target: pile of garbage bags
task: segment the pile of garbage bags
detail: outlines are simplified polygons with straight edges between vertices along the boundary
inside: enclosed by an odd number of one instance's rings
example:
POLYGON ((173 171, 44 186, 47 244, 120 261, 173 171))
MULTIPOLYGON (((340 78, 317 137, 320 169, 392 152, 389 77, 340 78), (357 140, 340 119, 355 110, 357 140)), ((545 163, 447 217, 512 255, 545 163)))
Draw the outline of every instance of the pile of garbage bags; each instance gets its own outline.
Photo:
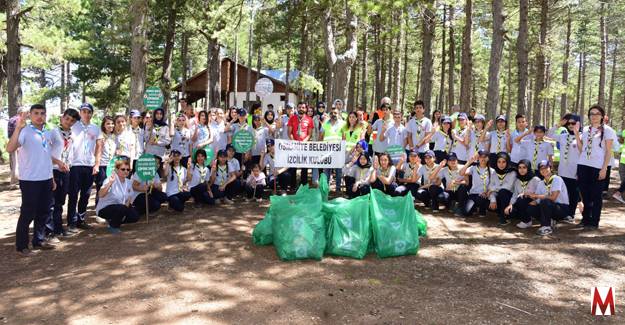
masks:
POLYGON ((265 216, 256 226, 253 232, 253 242, 257 245, 268 245, 273 244, 280 259, 285 260, 313 259, 321 260, 324 254, 362 259, 368 253, 373 251, 381 258, 416 254, 419 247, 419 238, 426 235, 427 223, 420 213, 413 208, 413 198, 411 194, 401 197, 392 197, 374 189, 370 194, 352 199, 339 198, 328 201, 328 191, 327 180, 322 173, 319 188, 310 188, 305 185, 300 187, 295 195, 283 196, 270 196, 270 207, 265 216))

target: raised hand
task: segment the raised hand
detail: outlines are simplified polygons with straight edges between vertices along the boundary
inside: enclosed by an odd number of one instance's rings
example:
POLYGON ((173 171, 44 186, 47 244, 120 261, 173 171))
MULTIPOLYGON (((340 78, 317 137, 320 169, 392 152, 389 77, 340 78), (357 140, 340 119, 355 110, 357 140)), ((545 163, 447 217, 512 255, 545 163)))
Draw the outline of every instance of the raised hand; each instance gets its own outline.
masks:
POLYGON ((28 118, 28 112, 20 112, 18 118, 16 122, 16 128, 18 128, 20 129, 26 126, 26 122, 28 118))
POLYGON ((440 167, 442 168, 446 166, 447 162, 447 161, 445 158, 442 162, 441 160, 440 167))
POLYGON ((487 122, 486 129, 490 129, 493 125, 493 120, 490 120, 487 122))

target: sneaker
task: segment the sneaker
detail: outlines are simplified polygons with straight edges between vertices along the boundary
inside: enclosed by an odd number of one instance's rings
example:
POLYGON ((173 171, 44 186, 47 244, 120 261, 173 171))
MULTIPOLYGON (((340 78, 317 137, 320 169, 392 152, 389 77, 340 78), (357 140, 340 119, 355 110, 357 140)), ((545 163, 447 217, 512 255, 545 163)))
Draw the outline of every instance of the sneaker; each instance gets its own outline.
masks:
POLYGON ((52 244, 46 241, 42 241, 41 243, 35 245, 34 243, 33 245, 33 249, 38 250, 50 250, 55 249, 55 245, 52 244))
POLYGON ((455 208, 453 212, 454 216, 458 217, 462 217, 462 213, 460 209, 455 208))
POLYGON ((120 234, 121 232, 120 228, 116 228, 109 225, 107 228, 107 229, 110 233, 115 235, 116 234, 120 234))
POLYGON ((33 255, 33 253, 30 249, 26 248, 17 251, 17 253, 22 257, 28 257, 32 255, 33 255))
POLYGON ((552 228, 548 226, 542 226, 538 229, 537 234, 537 235, 544 236, 552 234, 553 232, 552 228))
POLYGON ((479 217, 481 218, 485 218, 486 217, 486 213, 481 214, 480 212, 479 217))
POLYGON ((554 219, 552 219, 551 222, 551 226, 552 230, 555 230, 557 225, 557 221, 554 219))
POLYGON ((574 217, 570 216, 567 216, 561 220, 565 223, 571 224, 575 224, 575 220, 574 217))
POLYGON ((256 201, 257 202, 259 203, 263 201, 263 199, 261 198, 257 198, 256 201))
POLYGON ((67 238, 72 237, 78 234, 76 233, 78 232, 71 232, 68 230, 64 230, 60 236, 64 237, 62 238, 67 238))
POLYGON ((533 227, 532 226, 532 221, 528 221, 530 222, 525 223, 527 222, 520 222, 515 226, 521 229, 525 229, 533 227))
POLYGON ((54 245, 57 244, 59 244, 61 242, 55 235, 51 235, 46 238, 46 240, 47 242, 54 245))
POLYGON ((93 227, 85 222, 79 224, 75 227, 85 230, 89 230, 93 228, 93 227))
POLYGON ((612 195, 612 199, 613 198, 619 202, 625 204, 625 199, 623 199, 622 194, 618 192, 616 192, 612 195))
POLYGON ((107 220, 98 216, 95 216, 95 219, 96 223, 100 224, 104 224, 107 223, 107 220))
POLYGON ((596 226, 592 226, 586 225, 588 226, 584 226, 583 231, 587 232, 590 231, 594 231, 598 230, 598 227, 596 226))
POLYGON ((223 202, 227 203, 225 204, 230 204, 234 203, 231 199, 225 198, 223 198, 223 202))
POLYGON ((498 226, 500 226, 500 227, 508 225, 511 222, 508 220, 502 220, 504 221, 499 221, 498 226))
POLYGON ((576 224, 575 225, 573 228, 574 229, 580 230, 585 228, 587 226, 581 222, 576 224))
POLYGON ((75 227, 77 226, 69 226, 65 233, 69 234, 71 236, 75 235, 81 232, 75 227))

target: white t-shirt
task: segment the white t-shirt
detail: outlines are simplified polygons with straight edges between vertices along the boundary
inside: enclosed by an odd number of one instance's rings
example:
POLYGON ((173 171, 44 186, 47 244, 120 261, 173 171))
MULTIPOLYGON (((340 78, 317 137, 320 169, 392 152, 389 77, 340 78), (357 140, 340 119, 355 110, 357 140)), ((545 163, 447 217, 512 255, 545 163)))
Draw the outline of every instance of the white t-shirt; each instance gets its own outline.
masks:
POLYGON ((538 177, 534 177, 526 181, 522 181, 517 177, 514 184, 514 188, 513 195, 511 199, 510 204, 514 204, 521 195, 526 195, 530 193, 535 193, 536 186, 539 182, 543 182, 538 177))
POLYGON ((280 135, 279 136, 280 139, 289 140, 288 126, 288 122, 289 118, 286 114, 284 114, 280 117, 282 121, 282 126, 279 130, 280 135))
POLYGON ((251 155, 254 156, 260 156, 261 154, 262 153, 266 151, 266 139, 268 139, 269 135, 269 131, 266 127, 262 126, 257 129, 255 129, 252 131, 255 137, 255 143, 251 150, 251 155))
POLYGON ((256 187, 258 185, 266 186, 266 177, 264 173, 262 172, 260 172, 258 176, 254 176, 253 173, 250 173, 250 174, 246 180, 246 183, 251 186, 255 180, 256 187))
POLYGON ((213 134, 213 139, 212 146, 215 153, 216 153, 220 150, 225 150, 228 143, 228 137, 225 131, 225 123, 223 122, 218 123, 214 120, 209 126, 212 136, 213 134))
POLYGON ((189 183, 189 187, 190 189, 202 183, 208 182, 210 178, 211 174, 210 167, 200 166, 196 164, 195 163, 192 167, 192 171, 191 173, 192 177, 189 183))
POLYGON ((169 131, 168 126, 155 126, 148 132, 146 132, 146 142, 145 151, 146 153, 155 155, 162 158, 166 152, 166 146, 170 144, 169 131), (150 139, 153 139, 157 144, 149 144, 150 139))
POLYGON ((496 154, 502 152, 508 152, 507 146, 508 140, 508 136, 505 131, 500 131, 492 131, 488 133, 490 143, 489 152, 496 154))
POLYGON ((545 141, 538 142, 535 140, 528 139, 524 139, 520 142, 522 143, 524 153, 526 154, 525 159, 530 161, 534 170, 538 170, 538 165, 543 159, 548 161, 550 156, 553 156, 554 152, 554 148, 553 143, 545 141))
POLYGON ((267 170, 267 176, 268 180, 272 180, 274 176, 273 174, 274 166, 274 161, 273 156, 272 158, 270 154, 266 154, 263 158, 263 165, 267 170))
POLYGON ((377 169, 377 173, 376 176, 381 176, 389 178, 391 182, 394 182, 395 180, 396 169, 394 165, 392 165, 385 171, 384 172, 381 168, 381 167, 377 169))
POLYGON ((185 167, 180 166, 172 168, 172 166, 166 167, 170 169, 166 179, 166 194, 168 197, 177 194, 181 192, 187 179, 187 171, 185 167))
POLYGON ((351 176, 355 179, 355 183, 358 187, 358 185, 369 184, 369 180, 373 171, 373 167, 365 168, 360 168, 359 166, 355 165, 351 170, 351 176))
POLYGON ((552 179, 550 185, 546 185, 550 182, 546 179, 542 180, 536 184, 536 194, 541 195, 549 195, 553 192, 558 191, 560 192, 555 202, 560 204, 564 204, 569 205, 569 199, 567 189, 564 182, 560 176, 556 175, 552 175, 552 179))
POLYGON ((210 128, 207 126, 202 124, 198 124, 196 128, 197 128, 197 132, 198 134, 195 144, 194 142, 194 147, 198 148, 196 147, 200 146, 198 145, 207 141, 211 135, 210 128))
MULTIPOLYGON (((449 186, 453 180, 460 181, 462 181, 464 177, 459 174, 461 168, 463 168, 463 165, 458 165, 456 169, 452 171, 453 170, 450 170, 448 166, 442 168, 440 172, 439 171, 439 176, 443 180, 444 180, 446 185, 445 189, 447 189, 451 187, 449 186)), ((450 190, 454 191, 457 189, 458 185, 454 185, 450 190)))
POLYGON ((51 179, 53 175, 52 170, 52 160, 50 140, 47 138, 45 130, 39 130, 30 124, 27 124, 20 132, 18 139, 19 147, 17 151, 18 169, 19 180, 24 181, 41 181, 51 179))
POLYGON ((132 137, 130 144, 131 148, 131 159, 136 160, 144 153, 145 141, 145 133, 144 129, 138 127, 134 128, 130 127, 128 130, 132 137))
POLYGON ((85 125, 80 120, 72 125, 72 140, 73 140, 70 154, 72 166, 87 166, 91 167, 95 165, 95 151, 97 139, 100 135, 100 129, 93 124, 85 125))
MULTIPOLYGON (((463 144, 457 141, 454 141, 452 151, 453 152, 457 155, 458 160, 465 161, 469 160, 468 159, 468 147, 463 144)), ((466 134, 466 132, 470 132, 469 128, 466 128, 463 130, 456 129, 452 131, 456 136, 456 137, 464 139, 466 134)))
MULTIPOLYGON (((511 133, 512 148, 510 156, 512 162, 517 163, 522 159, 528 156, 524 151, 524 147, 522 143, 518 143, 514 140, 526 132, 526 130, 519 131, 515 129, 511 133)), ((534 140, 534 134, 529 134, 522 139, 525 140, 534 140)))
MULTIPOLYGON (((72 140, 71 133, 71 129, 67 131, 63 131, 58 127, 51 130, 48 130, 46 134, 51 147, 51 156, 56 159, 63 161, 65 164, 69 165, 70 161, 69 155, 71 151, 71 146, 72 140)), ((57 164, 53 164, 53 169, 58 170, 57 164)))
POLYGON ((616 136, 611 128, 604 128, 604 132, 603 141, 601 141, 601 132, 598 132, 597 128, 591 128, 588 126, 584 128, 582 136, 582 151, 579 159, 578 164, 600 169, 603 167, 604 159, 605 156, 606 140, 616 138, 616 136))
MULTIPOLYGON (((412 138, 412 144, 416 147, 418 143, 422 141, 427 134, 432 131, 432 123, 430 119, 426 117, 420 119, 416 119, 416 117, 412 117, 409 121, 406 127, 407 131, 412 138)), ((428 143, 424 143, 423 145, 417 148, 418 152, 421 153, 425 152, 428 148, 428 143)))
MULTIPOLYGON (((411 166, 409 162, 405 162, 403 165, 403 173, 404 171, 403 179, 411 179, 413 175, 413 173, 418 175, 419 174, 419 170, 420 169, 416 168, 416 164, 413 166, 411 166)), ((420 182, 420 180, 418 176, 417 177, 416 183, 419 184, 420 182)))
POLYGON ((102 166, 107 166, 112 158, 116 156, 117 142, 117 138, 115 134, 110 134, 100 133, 98 140, 102 140, 102 147, 100 160, 99 164, 102 168, 102 166))
MULTIPOLYGON (((131 181, 136 181, 142 186, 146 185, 149 182, 144 182, 140 180, 137 174, 136 173, 131 177, 131 181)), ((157 172, 152 180, 154 184, 154 186, 158 186, 161 182, 160 177, 157 172)), ((139 194, 141 194, 145 192, 135 191, 133 188, 133 192, 131 197, 131 201, 134 202, 139 194)))
POLYGON ((494 169, 488 167, 484 168, 480 167, 476 166, 470 166, 467 170, 467 174, 470 174, 472 177, 472 185, 469 194, 481 194, 485 192, 489 191, 490 180, 495 177, 495 173, 494 169))
POLYGON ((577 164, 580 156, 577 142, 574 135, 567 132, 555 136, 555 138, 559 144, 560 150, 560 160, 558 168, 558 175, 562 177, 573 179, 577 179, 577 164))
POLYGON ((218 186, 220 186, 224 184, 229 178, 229 174, 233 172, 232 171, 228 166, 228 164, 225 165, 227 166, 223 166, 217 165, 214 171, 213 171, 216 175, 214 184, 218 186))
POLYGON ((470 141, 470 145, 468 149, 468 157, 470 157, 474 156, 477 151, 481 150, 487 150, 489 143, 489 139, 488 134, 485 130, 478 131, 474 129, 471 130, 470 141), (479 139, 483 132, 487 133, 484 135, 484 140, 481 142, 479 142, 479 139))
MULTIPOLYGON (((110 205, 121 204, 125 205, 128 201, 133 195, 132 185, 132 181, 124 178, 120 178, 116 175, 114 182, 106 196, 100 196, 96 208, 96 214, 99 214, 100 210, 110 205)), ((110 181, 110 178, 106 177, 108 178, 103 182, 103 187, 107 185, 110 181)))
MULTIPOLYGON (((374 152, 378 152, 380 153, 385 152, 388 145, 388 140, 386 137, 384 141, 380 141, 380 135, 382 131, 385 121, 381 119, 377 119, 375 123, 373 123, 372 128, 373 131, 377 132, 377 134, 376 138, 373 142, 373 150, 374 152)), ((387 125, 387 129, 391 127, 393 125, 393 121, 389 120, 387 125)))
POLYGON ((437 168, 438 164, 433 164, 432 167, 428 167, 428 166, 424 164, 423 166, 422 164, 418 170, 418 172, 420 183, 420 184, 427 185, 431 184, 431 182, 429 178, 436 168, 437 168))
POLYGON ((172 138, 171 145, 171 150, 177 150, 181 152, 181 157, 186 157, 190 156, 190 152, 191 136, 190 130, 186 128, 179 129, 174 130, 174 134, 172 138))
POLYGON ((437 151, 443 151, 447 153, 449 153, 451 149, 453 144, 453 140, 452 136, 450 136, 442 131, 438 130, 433 136, 432 139, 434 143, 434 150, 437 151))
POLYGON ((236 158, 232 158, 232 159, 227 160, 227 164, 229 172, 229 173, 236 172, 240 171, 241 169, 239 161, 236 158))
POLYGON ((385 134, 385 138, 387 138, 387 146, 398 145, 403 147, 405 145, 405 141, 407 136, 407 132, 405 127, 400 124, 398 126, 394 124, 386 130, 385 134))
MULTIPOLYGON (((616 132, 614 129, 607 125, 603 126, 607 129, 609 128, 609 129, 606 133, 606 135, 610 136, 612 141, 612 152, 615 153, 620 153, 620 145, 618 141, 618 137, 616 132)), ((613 153, 610 157, 611 161, 610 162, 612 163, 609 165, 613 168, 618 168, 619 163, 615 158, 614 160, 614 155, 613 153)), ((608 177, 609 179, 609 174, 608 177)))
POLYGON ((136 159, 133 157, 134 151, 135 138, 132 130, 126 129, 116 136, 116 144, 117 150, 120 155, 128 157, 132 159, 136 159))

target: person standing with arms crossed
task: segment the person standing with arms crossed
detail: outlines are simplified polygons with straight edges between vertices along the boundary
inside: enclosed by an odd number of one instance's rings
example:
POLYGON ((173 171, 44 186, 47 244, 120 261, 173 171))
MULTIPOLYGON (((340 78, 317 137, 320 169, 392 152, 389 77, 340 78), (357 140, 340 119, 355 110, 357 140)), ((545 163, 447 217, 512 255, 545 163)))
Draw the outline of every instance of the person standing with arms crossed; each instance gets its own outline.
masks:
MULTIPOLYGON (((299 113, 290 117, 287 124, 288 130, 288 135, 290 140, 305 142, 309 141, 312 134, 313 121, 310 117, 306 115, 307 109, 307 104, 303 102, 299 102, 297 108, 299 113)), ((296 168, 290 168, 291 180, 291 190, 295 190, 297 186, 296 181, 296 168)), ((302 167, 300 178, 300 184, 307 184, 308 169, 302 167)))

